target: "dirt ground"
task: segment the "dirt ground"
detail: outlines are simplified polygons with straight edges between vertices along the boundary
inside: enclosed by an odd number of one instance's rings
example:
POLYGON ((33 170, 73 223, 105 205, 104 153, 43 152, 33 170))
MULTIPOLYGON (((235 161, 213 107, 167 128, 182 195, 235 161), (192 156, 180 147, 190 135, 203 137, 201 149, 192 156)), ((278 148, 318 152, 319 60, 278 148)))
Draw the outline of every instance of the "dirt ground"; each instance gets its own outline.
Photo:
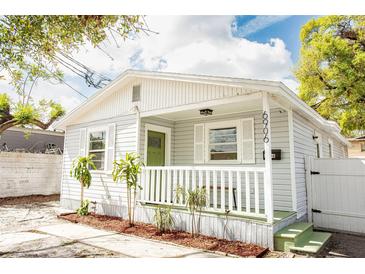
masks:
POLYGON ((342 233, 335 232, 331 232, 332 236, 329 242, 326 246, 318 256, 318 257, 333 258, 365 258, 365 236, 353 235, 342 233))
POLYGON ((79 216, 74 213, 61 216, 62 218, 71 222, 85 224, 94 227, 111 231, 138 236, 144 238, 158 240, 176 244, 184 246, 196 248, 204 250, 215 251, 221 252, 225 254, 229 254, 244 257, 261 257, 266 254, 268 249, 262 247, 254 244, 249 244, 237 241, 228 241, 202 235, 197 235, 193 238, 190 233, 181 231, 173 231, 164 233, 160 233, 154 225, 137 222, 136 221, 134 226, 130 227, 128 220, 124 220, 120 218, 95 214, 92 213, 86 216, 79 216))

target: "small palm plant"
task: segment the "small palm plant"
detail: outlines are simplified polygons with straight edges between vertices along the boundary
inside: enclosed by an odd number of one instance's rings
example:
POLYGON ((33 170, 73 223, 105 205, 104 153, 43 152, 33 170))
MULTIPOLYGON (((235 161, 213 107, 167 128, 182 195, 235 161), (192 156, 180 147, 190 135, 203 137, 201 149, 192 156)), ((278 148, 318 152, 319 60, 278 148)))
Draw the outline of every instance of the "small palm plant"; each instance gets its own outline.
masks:
MULTIPOLYGON (((90 172, 89 167, 96 169, 96 167, 92 160, 95 156, 96 155, 91 154, 87 156, 80 156, 74 159, 72 163, 72 166, 70 172, 70 176, 74 178, 80 182, 81 189, 80 196, 80 209, 83 209, 82 212, 85 212, 84 193, 84 187, 89 188, 91 184, 92 177, 90 172)), ((84 214, 82 215, 86 215, 88 214, 84 214)))
POLYGON ((187 207, 191 214, 191 233, 193 238, 199 231, 200 229, 200 224, 201 214, 203 210, 203 209, 207 204, 207 198, 206 191, 205 187, 200 188, 198 187, 193 190, 189 190, 185 191, 182 187, 178 187, 176 191, 177 199, 183 199, 184 196, 185 198, 185 206, 187 207), (198 219, 196 222, 196 212, 198 212, 198 219))
POLYGON ((128 213, 129 225, 132 226, 134 225, 134 211, 136 199, 137 188, 142 189, 142 188, 138 183, 138 177, 141 172, 143 164, 141 160, 139 155, 135 153, 126 153, 126 158, 114 161, 114 165, 112 173, 113 179, 116 182, 125 182, 127 186, 127 197, 128 213), (131 202, 133 198, 133 203, 131 202))

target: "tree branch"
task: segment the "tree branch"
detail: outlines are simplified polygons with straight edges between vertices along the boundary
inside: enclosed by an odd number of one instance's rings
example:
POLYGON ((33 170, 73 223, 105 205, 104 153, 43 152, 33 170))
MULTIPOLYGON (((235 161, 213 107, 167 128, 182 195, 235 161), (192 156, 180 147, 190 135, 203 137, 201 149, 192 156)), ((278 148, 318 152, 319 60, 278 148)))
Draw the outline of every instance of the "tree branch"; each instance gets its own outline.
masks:
POLYGON ((37 119, 32 119, 30 122, 30 123, 35 125, 40 128, 44 130, 48 128, 57 118, 55 117, 51 117, 49 121, 45 123, 37 119))
POLYGON ((7 129, 17 125, 21 123, 15 119, 10 119, 12 120, 9 120, 1 124, 0 125, 0 135, 7 129))

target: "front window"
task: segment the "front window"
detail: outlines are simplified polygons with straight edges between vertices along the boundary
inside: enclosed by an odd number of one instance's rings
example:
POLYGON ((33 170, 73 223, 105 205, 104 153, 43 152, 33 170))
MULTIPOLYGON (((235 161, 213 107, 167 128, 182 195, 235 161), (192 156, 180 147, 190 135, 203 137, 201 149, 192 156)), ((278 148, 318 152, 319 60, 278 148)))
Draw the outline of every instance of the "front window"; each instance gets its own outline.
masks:
POLYGON ((237 127, 228 127, 226 128, 217 128, 209 130, 209 160, 238 160, 237 137, 237 127))
POLYGON ((332 144, 330 143, 328 144, 329 148, 329 157, 332 158, 333 158, 332 144))
POLYGON ((365 150, 365 143, 361 143, 361 152, 364 152, 365 150))
POLYGON ((96 132, 91 132, 89 135, 89 155, 93 153, 96 157, 92 159, 94 163, 98 171, 99 170, 104 170, 105 164, 105 153, 106 135, 106 131, 94 131, 96 132))

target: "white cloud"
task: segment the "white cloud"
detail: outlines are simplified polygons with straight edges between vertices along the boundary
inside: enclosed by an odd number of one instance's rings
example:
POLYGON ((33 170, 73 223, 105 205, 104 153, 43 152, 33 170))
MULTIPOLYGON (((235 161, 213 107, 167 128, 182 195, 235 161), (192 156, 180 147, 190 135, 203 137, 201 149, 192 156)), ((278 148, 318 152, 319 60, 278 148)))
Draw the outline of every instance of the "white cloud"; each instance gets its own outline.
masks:
POLYGON ((291 16, 256 16, 255 18, 249 21, 245 24, 236 29, 237 34, 241 37, 246 37, 250 34, 256 33, 260 30, 264 29, 274 24, 282 21, 285 20, 291 16))
MULTIPOLYGON (((150 70, 159 70, 186 73, 206 74, 271 80, 288 81, 292 78, 291 70, 292 66, 291 53, 287 50, 283 41, 279 39, 273 39, 268 43, 253 42, 241 37, 232 36, 232 25, 236 18, 232 16, 148 16, 146 19, 149 25, 150 29, 159 33, 147 35, 139 34, 139 38, 132 40, 120 41, 118 48, 112 38, 105 42, 103 49, 113 57, 113 61, 102 51, 89 46, 74 55, 75 58, 98 72, 113 78, 128 68, 136 68, 150 70)), ((45 96, 61 102, 69 110, 84 100, 66 85, 55 86, 50 84, 42 83, 35 88, 34 96, 45 96)), ((73 77, 70 84, 87 95, 95 90, 88 88, 81 78, 77 80, 73 77)), ((264 28, 270 22, 284 19, 275 19, 270 17, 255 23, 250 21, 254 29, 264 28)), ((67 72, 68 78, 73 74, 67 72)))

